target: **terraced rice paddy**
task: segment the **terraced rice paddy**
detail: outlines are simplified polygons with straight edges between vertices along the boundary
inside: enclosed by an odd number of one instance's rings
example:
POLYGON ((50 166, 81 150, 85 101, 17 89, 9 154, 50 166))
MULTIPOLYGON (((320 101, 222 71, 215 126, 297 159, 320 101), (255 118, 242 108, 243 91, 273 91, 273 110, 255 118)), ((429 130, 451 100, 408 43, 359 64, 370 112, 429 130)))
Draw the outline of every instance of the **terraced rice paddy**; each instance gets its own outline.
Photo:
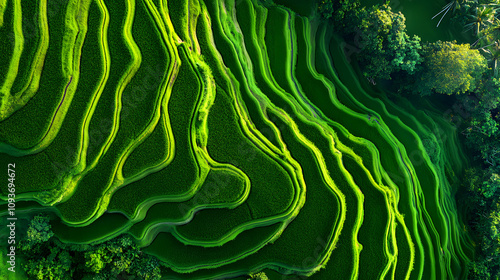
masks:
MULTIPOLYGON (((433 110, 419 110, 403 99, 396 104, 358 76, 343 54, 342 41, 315 15, 313 6, 305 6, 301 15, 286 7, 255 0, 187 0, 57 1, 37 0, 27 5, 19 0, 0 0, 0 155, 0 166, 16 162, 18 204, 24 212, 52 211, 61 218, 52 222, 56 236, 65 242, 83 243, 103 241, 128 232, 143 249, 166 264, 165 279, 226 279, 264 271, 273 279, 463 279, 472 250, 454 204, 455 174, 462 172, 466 161, 457 142, 455 129, 433 110)), ((7 188, 0 188, 2 199, 7 201, 7 188)), ((297 2, 290 7, 301 9, 297 2)))

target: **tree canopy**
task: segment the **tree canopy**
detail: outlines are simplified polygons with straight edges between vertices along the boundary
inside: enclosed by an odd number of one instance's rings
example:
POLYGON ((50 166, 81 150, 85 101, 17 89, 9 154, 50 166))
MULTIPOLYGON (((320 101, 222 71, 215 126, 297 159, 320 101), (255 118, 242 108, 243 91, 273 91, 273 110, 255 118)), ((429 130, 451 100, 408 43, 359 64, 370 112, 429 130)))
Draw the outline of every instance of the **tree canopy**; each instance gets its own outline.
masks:
POLYGON ((322 0, 319 4, 318 8, 321 15, 326 19, 333 21, 335 26, 337 30, 344 29, 349 27, 350 20, 356 13, 360 6, 360 2, 357 0, 322 0))
POLYGON ((161 263, 154 257, 143 253, 130 237, 123 235, 99 244, 65 244, 56 239, 49 223, 49 216, 37 215, 31 220, 26 235, 21 239, 20 250, 25 259, 22 265, 27 275, 32 279, 66 280, 75 279, 101 279, 105 280, 122 279, 126 276, 135 276, 141 279, 153 280, 161 278, 161 263))
POLYGON ((356 29, 356 38, 359 38, 359 43, 361 50, 359 57, 360 61, 363 65, 363 74, 369 78, 374 78, 391 79, 391 74, 402 71, 408 74, 414 74, 422 60, 418 51, 421 49, 420 38, 417 36, 410 37, 406 32, 405 18, 401 12, 393 13, 387 4, 380 6, 374 6, 368 9, 363 9, 358 13, 359 23, 356 29))
POLYGON ((23 244, 24 248, 29 250, 31 248, 37 245, 48 241, 54 234, 51 229, 51 226, 49 222, 49 217, 44 215, 36 215, 30 222, 28 229, 26 238, 23 244))
POLYGON ((487 70, 487 63, 485 58, 475 49, 471 49, 469 44, 458 44, 455 42, 447 42, 439 41, 434 43, 430 43, 425 46, 423 50, 424 62, 424 68, 416 82, 416 90, 422 95, 428 95, 433 92, 450 95, 453 94, 461 94, 466 92, 475 90, 479 84, 483 73, 487 70))

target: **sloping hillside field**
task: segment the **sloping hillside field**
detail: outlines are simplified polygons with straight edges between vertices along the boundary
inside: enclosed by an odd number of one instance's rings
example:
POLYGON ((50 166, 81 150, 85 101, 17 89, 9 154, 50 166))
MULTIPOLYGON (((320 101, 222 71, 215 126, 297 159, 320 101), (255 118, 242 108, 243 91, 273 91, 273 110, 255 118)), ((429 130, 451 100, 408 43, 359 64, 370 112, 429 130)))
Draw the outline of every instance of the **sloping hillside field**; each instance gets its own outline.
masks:
MULTIPOLYGON (((128 232, 145 251, 165 263, 164 279, 222 279, 239 277, 263 271, 272 279, 464 279, 472 249, 455 205, 456 176, 467 162, 457 142, 457 131, 436 112, 417 110, 408 101, 398 100, 397 105, 355 73, 343 51, 344 43, 313 12, 308 18, 270 1, 246 0, 119 0, 37 1, 0 0, 0 167, 15 163, 17 213, 51 212, 60 217, 51 222, 56 237, 67 243, 101 242, 128 232)), ((7 219, 8 187, 1 187, 1 219, 7 219)))

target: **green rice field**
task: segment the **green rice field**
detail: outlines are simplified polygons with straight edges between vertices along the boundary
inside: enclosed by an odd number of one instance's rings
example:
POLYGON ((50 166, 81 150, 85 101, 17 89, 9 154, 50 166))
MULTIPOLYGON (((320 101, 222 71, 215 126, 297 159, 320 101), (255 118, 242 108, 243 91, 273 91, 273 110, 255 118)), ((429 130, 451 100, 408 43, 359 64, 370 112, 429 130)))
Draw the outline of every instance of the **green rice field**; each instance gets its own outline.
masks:
MULTIPOLYGON (((124 234, 130 236, 144 253, 156 257, 162 265, 162 279, 245 279, 263 270, 270 279, 467 279, 466 267, 474 252, 454 202, 456 183, 453 174, 462 174, 468 161, 457 140, 458 131, 438 113, 417 107, 404 98, 395 102, 370 85, 344 55, 342 39, 317 15, 315 1, 208 0, 53 0, 0 0, 0 169, 15 162, 17 215, 29 216, 42 211, 50 213, 53 236, 66 244, 97 244, 124 234)), ((0 187, 0 219, 7 220, 8 187, 0 187)), ((415 30, 413 13, 409 15, 409 29, 415 30)), ((2 184, 7 185, 7 175, 1 175, 2 184)), ((0 248, 8 243, 0 238, 0 248)))

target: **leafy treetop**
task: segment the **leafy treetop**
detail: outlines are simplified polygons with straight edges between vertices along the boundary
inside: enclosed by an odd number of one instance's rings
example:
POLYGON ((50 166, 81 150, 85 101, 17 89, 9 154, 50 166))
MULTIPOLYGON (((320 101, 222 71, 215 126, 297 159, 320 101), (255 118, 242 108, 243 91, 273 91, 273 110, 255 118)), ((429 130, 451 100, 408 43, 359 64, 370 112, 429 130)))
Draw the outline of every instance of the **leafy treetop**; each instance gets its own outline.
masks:
POLYGON ((433 92, 450 95, 453 94, 461 94, 470 91, 474 91, 480 83, 482 75, 487 69, 487 63, 485 58, 475 49, 471 49, 469 44, 458 44, 455 42, 447 42, 440 41, 433 43, 429 43, 423 48, 424 68, 415 86, 417 91, 422 95, 428 95, 433 92))

